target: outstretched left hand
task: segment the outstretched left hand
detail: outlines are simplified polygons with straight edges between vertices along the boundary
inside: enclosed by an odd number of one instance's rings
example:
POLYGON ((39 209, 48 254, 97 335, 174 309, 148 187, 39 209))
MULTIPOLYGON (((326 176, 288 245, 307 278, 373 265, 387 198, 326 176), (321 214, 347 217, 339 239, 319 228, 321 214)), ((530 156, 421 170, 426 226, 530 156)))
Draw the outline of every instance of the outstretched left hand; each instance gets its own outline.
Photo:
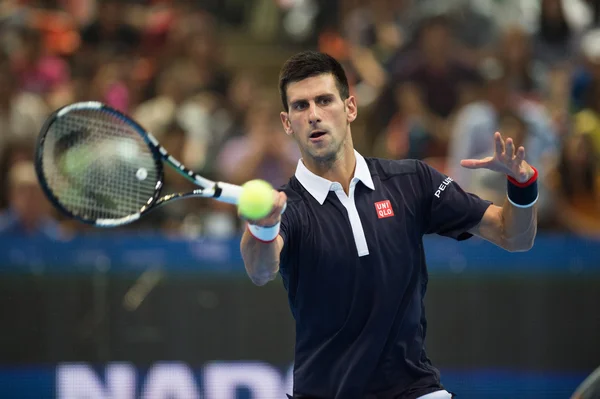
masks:
POLYGON ((500 133, 496 132, 494 136, 495 150, 494 156, 490 156, 479 160, 471 159, 462 160, 460 164, 465 168, 474 169, 488 169, 506 174, 521 183, 527 182, 535 173, 532 167, 524 160, 525 156, 525 150, 523 146, 519 147, 515 153, 514 144, 512 138, 506 138, 506 144, 500 133))

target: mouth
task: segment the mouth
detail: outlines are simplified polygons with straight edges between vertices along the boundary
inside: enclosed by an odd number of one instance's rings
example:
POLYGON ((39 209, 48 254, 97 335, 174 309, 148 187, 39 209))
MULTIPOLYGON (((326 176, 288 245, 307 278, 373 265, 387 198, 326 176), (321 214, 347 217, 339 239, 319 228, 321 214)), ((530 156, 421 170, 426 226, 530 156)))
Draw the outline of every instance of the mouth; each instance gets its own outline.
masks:
POLYGON ((311 133, 309 137, 311 140, 315 140, 318 139, 326 134, 327 132, 320 130, 316 130, 312 132, 311 133))

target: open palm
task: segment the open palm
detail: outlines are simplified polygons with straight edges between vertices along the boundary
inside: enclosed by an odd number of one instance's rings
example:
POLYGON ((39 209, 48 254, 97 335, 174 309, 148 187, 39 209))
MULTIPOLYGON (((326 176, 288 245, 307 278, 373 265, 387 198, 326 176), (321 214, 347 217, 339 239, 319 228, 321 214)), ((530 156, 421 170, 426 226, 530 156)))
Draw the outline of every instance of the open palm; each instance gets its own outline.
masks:
POLYGON ((512 138, 507 138, 505 142, 500 133, 496 132, 494 136, 495 151, 494 155, 479 160, 473 159, 467 159, 460 162, 461 166, 471 169, 487 169, 506 174, 512 177, 519 182, 526 182, 533 176, 534 172, 533 168, 525 161, 525 150, 523 146, 519 147, 515 152, 514 144, 512 138))

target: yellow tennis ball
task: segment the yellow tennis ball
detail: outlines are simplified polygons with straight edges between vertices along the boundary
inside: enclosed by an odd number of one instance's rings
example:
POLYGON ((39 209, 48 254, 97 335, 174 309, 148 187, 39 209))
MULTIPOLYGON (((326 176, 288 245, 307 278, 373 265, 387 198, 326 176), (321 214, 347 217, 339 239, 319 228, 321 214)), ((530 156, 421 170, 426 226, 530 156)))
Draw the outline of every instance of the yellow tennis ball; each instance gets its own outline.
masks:
POLYGON ((274 199, 273 187, 267 182, 263 180, 258 179, 249 181, 242 185, 242 191, 238 203, 238 209, 240 214, 244 217, 251 220, 258 220, 267 216, 272 210, 274 203, 274 199))

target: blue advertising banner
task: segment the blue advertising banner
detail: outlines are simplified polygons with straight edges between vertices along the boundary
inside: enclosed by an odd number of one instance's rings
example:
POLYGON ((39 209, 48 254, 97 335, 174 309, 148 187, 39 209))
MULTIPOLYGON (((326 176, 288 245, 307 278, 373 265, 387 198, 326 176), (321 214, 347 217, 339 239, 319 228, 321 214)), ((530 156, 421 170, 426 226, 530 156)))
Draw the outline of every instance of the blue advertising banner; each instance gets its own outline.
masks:
MULTIPOLYGON (((21 237, 4 237, 0 242, 0 273, 22 272, 45 273, 88 273, 99 270, 111 273, 137 272, 152 266, 167 266, 166 273, 244 273, 239 247, 239 239, 225 240, 203 239, 191 240, 171 239, 161 236, 141 236, 117 234, 80 237, 67 241, 58 242, 45 239, 25 239, 21 237)), ((430 273, 475 274, 503 273, 582 274, 600 274, 600 242, 564 235, 543 235, 537 238, 534 248, 528 252, 510 253, 478 238, 460 242, 436 236, 425 237, 425 248, 430 273)))

